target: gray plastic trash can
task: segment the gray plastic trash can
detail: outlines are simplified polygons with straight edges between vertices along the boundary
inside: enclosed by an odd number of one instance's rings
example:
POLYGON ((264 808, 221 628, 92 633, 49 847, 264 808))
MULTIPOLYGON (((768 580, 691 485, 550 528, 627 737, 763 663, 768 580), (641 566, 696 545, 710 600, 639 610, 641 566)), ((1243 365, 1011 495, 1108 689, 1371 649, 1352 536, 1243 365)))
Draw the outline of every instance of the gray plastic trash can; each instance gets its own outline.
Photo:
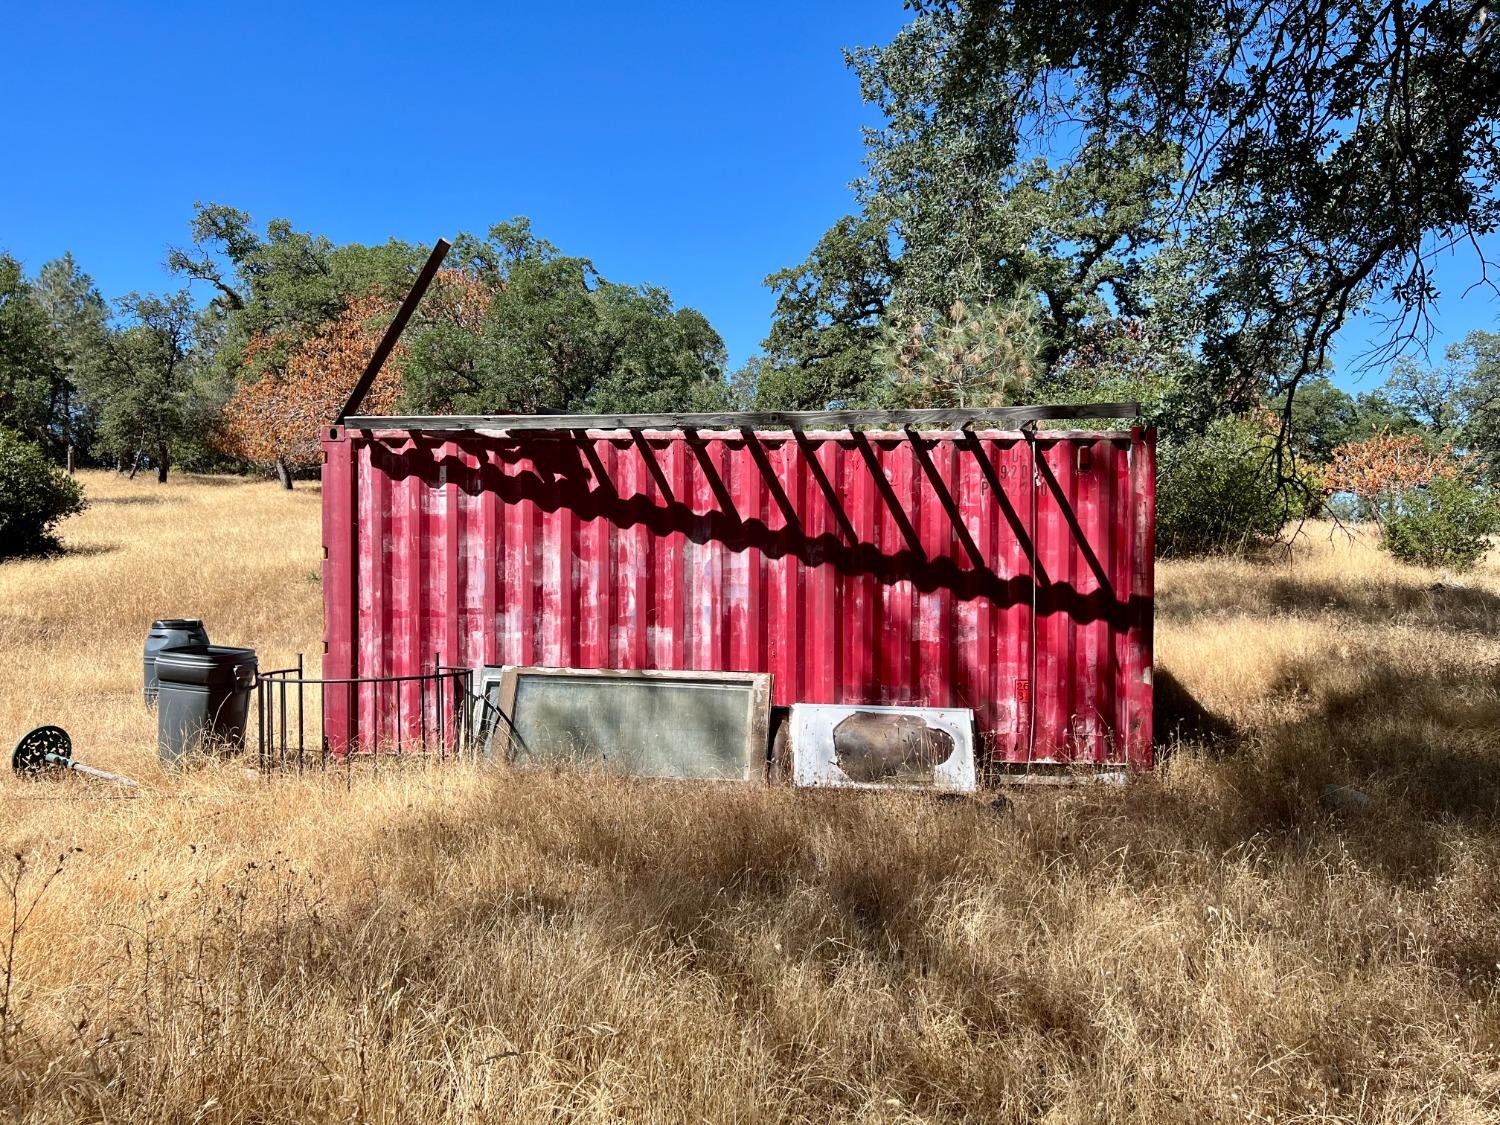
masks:
POLYGON ((258 667, 254 649, 206 644, 195 644, 159 651, 156 662, 159 683, 158 716, 159 755, 168 765, 199 748, 228 754, 242 749, 250 698, 258 667))
POLYGON ((148 706, 155 704, 158 692, 158 679, 156 669, 157 654, 166 649, 190 645, 207 645, 211 641, 200 619, 159 619, 153 622, 144 645, 143 662, 144 697, 148 706))

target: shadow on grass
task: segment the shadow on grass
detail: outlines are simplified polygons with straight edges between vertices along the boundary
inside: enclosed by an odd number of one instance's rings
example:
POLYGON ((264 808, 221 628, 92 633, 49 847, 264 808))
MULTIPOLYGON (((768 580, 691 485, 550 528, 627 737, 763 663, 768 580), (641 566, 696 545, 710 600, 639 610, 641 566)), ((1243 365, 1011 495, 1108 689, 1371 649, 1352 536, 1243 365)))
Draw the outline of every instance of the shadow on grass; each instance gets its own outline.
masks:
POLYGON ((56 553, 56 557, 74 557, 89 558, 102 556, 114 553, 121 549, 121 544, 114 542, 107 543, 91 543, 65 547, 56 553))
POLYGON ((40 561, 49 561, 80 557, 85 558, 101 556, 120 550, 120 543, 94 543, 69 546, 56 539, 50 539, 42 544, 36 545, 25 551, 8 553, 0 552, 0 565, 11 562, 40 561))
POLYGON ((184 500, 181 496, 169 495, 130 495, 124 496, 89 498, 89 506, 153 506, 182 504, 184 500))
MULTIPOLYGON (((272 898, 276 916, 249 934, 229 933, 221 943, 229 970, 360 1012, 370 996, 381 1013, 440 1011, 458 1033, 500 1024, 518 1051, 547 1051, 554 1067, 648 1066, 657 1037, 704 995, 694 985, 713 981, 718 1020, 766 1045, 789 1074, 839 1064, 842 1084, 818 1089, 808 1105, 857 1109, 876 1088, 914 1103, 957 1076, 933 1073, 933 1041, 904 1024, 900 1035, 877 1036, 869 1030, 908 1013, 978 1031, 986 1050, 1044 1041, 1051 1059, 1080 1067, 1110 1050, 1113 1033, 1087 983, 1065 965, 1072 942, 1090 923, 1086 900, 1133 897, 1174 926, 1223 901, 1224 883, 1236 877, 1264 880, 1292 949, 1325 940, 1320 899, 1336 880, 1365 877, 1339 865, 1348 859, 1395 882, 1433 884, 1451 860, 1437 816, 1418 815, 1385 792, 1365 814, 1340 818, 1319 807, 1316 787, 1339 774, 1336 757, 1313 754, 1302 767, 1287 753, 1306 732, 1254 763, 1248 754, 1213 762, 1216 778, 1203 786, 1144 783, 1019 796, 1012 812, 1000 817, 977 805, 941 805, 918 796, 779 791, 547 775, 476 777, 472 789, 388 816, 368 843, 357 831, 350 842, 369 851, 368 885, 331 896, 282 860, 247 868, 199 917, 230 926, 242 900, 272 898), (1014 957, 977 958, 952 924, 967 912, 982 942, 1014 947, 1014 957), (604 1047, 577 1031, 606 1019, 619 1034, 604 1047), (623 987, 652 1002, 633 1006, 617 999, 623 987), (915 997, 909 1010, 889 1003, 890 996, 915 997), (995 908, 1002 900, 1019 904, 1013 916, 995 908)), ((1433 940, 1430 962, 1453 973, 1494 960, 1489 938, 1433 940)), ((1338 930, 1330 954, 1357 966, 1361 948, 1391 938, 1378 912, 1338 930)), ((1374 668, 1370 679, 1333 696, 1319 721, 1334 722, 1393 686, 1374 668)), ((972 1113, 1000 1120, 1005 1090, 965 1087, 972 1113)), ((1189 929, 1172 946, 1192 965, 1201 931, 1189 929)), ((1353 1049, 1341 1065, 1358 1074, 1362 1056, 1353 1049)))
POLYGON ((1355 672, 1346 670, 1330 684, 1324 667, 1312 660, 1290 661, 1276 680, 1275 692, 1285 694, 1309 692, 1316 701, 1309 714, 1270 733, 1268 741, 1285 749, 1310 748, 1325 750, 1347 769, 1351 783, 1366 781, 1392 789, 1391 796, 1428 815, 1491 819, 1500 816, 1500 679, 1490 670, 1398 666, 1389 660, 1365 658, 1355 672))
POLYGON ((1171 753, 1176 747, 1185 743, 1201 745, 1215 752, 1224 752, 1233 747, 1240 733, 1232 722, 1208 710, 1169 670, 1157 666, 1153 675, 1153 741, 1159 756, 1171 753))
POLYGON ((203 485, 213 487, 228 487, 248 485, 262 482, 266 478, 262 478, 230 473, 182 473, 177 476, 179 480, 197 485, 203 485))
POLYGON ((1500 677, 1485 666, 1405 664, 1378 654, 1365 654, 1355 663, 1308 658, 1288 661, 1275 679, 1270 694, 1293 705, 1294 716, 1265 729, 1175 745, 1165 757, 1199 758, 1191 785, 1144 787, 1148 792, 1127 794, 1125 817, 1143 835, 1160 837, 1163 851, 1203 844, 1228 851, 1251 843, 1303 855, 1313 840, 1333 841, 1364 868, 1397 882, 1427 886, 1451 865, 1453 833, 1500 841, 1500 677))
POLYGON ((1205 589, 1203 599, 1167 594, 1157 600, 1158 619, 1188 621, 1205 615, 1216 616, 1244 613, 1263 615, 1269 612, 1301 616, 1335 615, 1363 624, 1420 626, 1489 634, 1500 633, 1500 596, 1480 587, 1433 582, 1429 587, 1390 582, 1339 583, 1311 580, 1303 576, 1267 574, 1245 585, 1205 589))

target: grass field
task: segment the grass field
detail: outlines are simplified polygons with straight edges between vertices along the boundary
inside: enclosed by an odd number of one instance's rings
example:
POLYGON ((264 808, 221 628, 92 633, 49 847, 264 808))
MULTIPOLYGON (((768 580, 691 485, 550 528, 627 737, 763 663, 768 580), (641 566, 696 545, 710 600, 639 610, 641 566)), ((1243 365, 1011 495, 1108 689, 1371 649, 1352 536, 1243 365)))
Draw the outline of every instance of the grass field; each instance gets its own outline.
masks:
POLYGON ((154 763, 154 726, 140 699, 140 643, 153 616, 201 615, 216 641, 254 644, 265 665, 320 648, 318 494, 215 478, 133 482, 84 473, 92 508, 64 526, 65 557, 0 565, 0 740, 47 721, 69 728, 80 758, 142 778, 136 796, 84 781, 0 785, 0 1121, 239 1122, 456 1120, 1493 1122, 1500 1118, 1500 567, 1454 580, 1392 564, 1367 544, 1310 527, 1287 558, 1162 564, 1158 608, 1159 693, 1184 741, 1153 773, 1126 786, 1015 794, 1006 810, 925 800, 442 770, 341 783, 251 780, 235 765, 165 776, 154 763), (1327 801, 1327 785, 1356 785, 1369 802, 1327 801))

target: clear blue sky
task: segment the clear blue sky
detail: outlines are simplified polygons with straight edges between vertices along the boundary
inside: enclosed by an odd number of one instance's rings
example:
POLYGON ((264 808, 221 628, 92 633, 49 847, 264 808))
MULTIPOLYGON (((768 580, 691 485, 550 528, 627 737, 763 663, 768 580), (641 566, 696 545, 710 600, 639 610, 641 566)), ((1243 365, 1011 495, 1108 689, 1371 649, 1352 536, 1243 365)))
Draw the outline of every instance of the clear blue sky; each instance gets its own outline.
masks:
MULTIPOLYGON (((735 366, 754 350, 767 329, 772 302, 762 277, 803 257, 824 229, 853 206, 848 184, 861 170, 860 126, 874 121, 839 53, 844 46, 886 42, 908 18, 897 0, 791 3, 752 4, 352 5, 26 4, 9 4, 0 41, 0 72, 7 76, 6 173, 0 180, 0 245, 32 268, 70 249, 108 296, 177 284, 161 268, 167 244, 184 241, 193 202, 220 201, 344 241, 398 237, 424 243, 523 213, 566 252, 588 255, 611 280, 664 285, 678 302, 700 308, 724 336, 735 366)), ((1443 268, 1438 347, 1474 327, 1495 328, 1497 304, 1489 294, 1459 295, 1476 270, 1458 257, 1443 268)), ((1365 322, 1346 331, 1339 346, 1342 383, 1361 390, 1379 379, 1353 380, 1352 359, 1379 329, 1365 322)))
POLYGON ((177 284, 161 268, 167 244, 185 241, 193 202, 207 199, 242 207, 260 221, 279 216, 339 241, 431 240, 524 214, 565 252, 587 255, 613 281, 662 284, 678 302, 700 308, 722 334, 737 365, 766 334, 772 303, 763 276, 804 257, 823 230, 853 206, 848 184, 861 172, 861 124, 872 119, 840 54, 844 46, 887 41, 908 18, 897 0, 802 3, 777 1, 743 5, 642 3, 526 4, 9 4, 0 36, 0 72, 6 76, 6 174, 0 178, 0 244, 31 269, 70 248, 108 296, 177 284))

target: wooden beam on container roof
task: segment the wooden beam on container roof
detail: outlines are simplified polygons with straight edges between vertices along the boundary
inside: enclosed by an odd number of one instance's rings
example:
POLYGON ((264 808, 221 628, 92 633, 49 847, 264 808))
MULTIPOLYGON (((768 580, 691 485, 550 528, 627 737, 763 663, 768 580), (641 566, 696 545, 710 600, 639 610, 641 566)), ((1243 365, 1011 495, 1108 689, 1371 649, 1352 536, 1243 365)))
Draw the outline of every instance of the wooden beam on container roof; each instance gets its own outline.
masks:
POLYGON ((981 408, 885 410, 775 411, 657 414, 551 414, 399 416, 352 416, 343 420, 348 429, 366 430, 458 431, 705 430, 777 430, 847 429, 861 426, 896 428, 941 427, 964 429, 984 423, 1018 424, 1052 420, 1133 418, 1141 412, 1138 402, 1087 403, 981 408))
POLYGON ((369 360, 366 368, 335 419, 336 424, 345 423, 347 416, 359 408, 381 369, 440 267, 451 246, 447 239, 439 237, 408 293, 369 360))

